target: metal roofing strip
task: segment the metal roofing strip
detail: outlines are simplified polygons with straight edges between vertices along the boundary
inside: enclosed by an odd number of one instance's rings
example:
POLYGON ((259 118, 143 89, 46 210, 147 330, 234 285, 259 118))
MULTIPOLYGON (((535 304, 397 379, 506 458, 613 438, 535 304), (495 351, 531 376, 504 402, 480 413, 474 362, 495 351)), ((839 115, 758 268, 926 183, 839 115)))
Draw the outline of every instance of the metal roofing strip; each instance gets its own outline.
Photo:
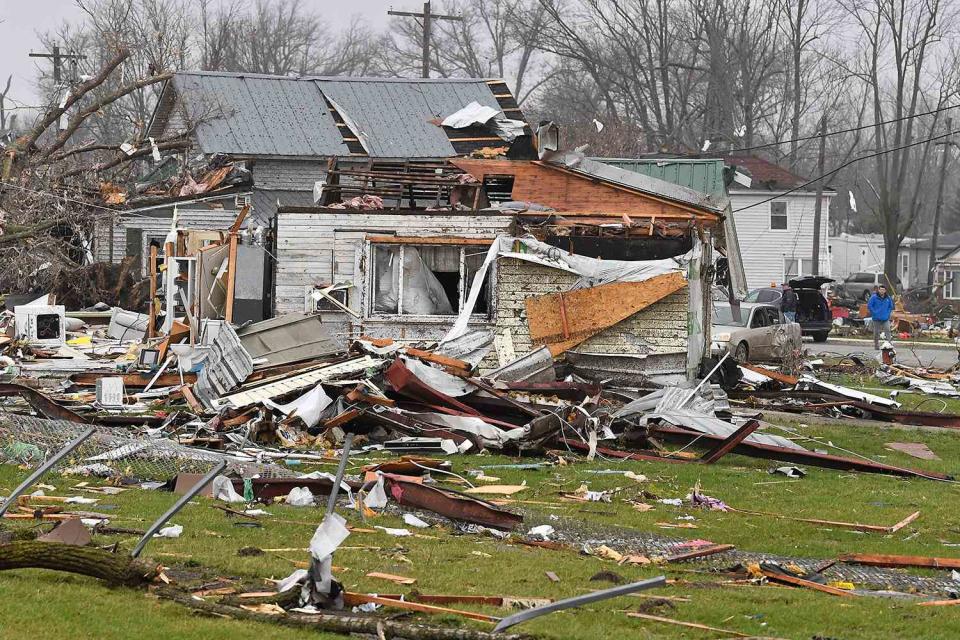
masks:
POLYGON ((716 212, 721 213, 726 204, 719 203, 708 194, 632 171, 587 158, 579 154, 567 152, 557 154, 548 158, 546 164, 569 170, 617 184, 645 193, 716 212))

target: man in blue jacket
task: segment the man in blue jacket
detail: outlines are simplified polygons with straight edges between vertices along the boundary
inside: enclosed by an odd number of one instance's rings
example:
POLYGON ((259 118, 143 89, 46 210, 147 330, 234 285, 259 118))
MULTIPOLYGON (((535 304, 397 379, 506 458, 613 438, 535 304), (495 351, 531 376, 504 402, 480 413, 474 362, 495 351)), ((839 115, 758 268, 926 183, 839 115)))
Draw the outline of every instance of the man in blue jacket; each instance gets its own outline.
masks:
POLYGON ((886 286, 880 285, 877 290, 871 297, 868 302, 868 308, 872 321, 874 345, 875 349, 880 350, 879 340, 882 331, 887 341, 892 341, 890 325, 890 318, 894 308, 894 303, 891 297, 888 296, 886 286))

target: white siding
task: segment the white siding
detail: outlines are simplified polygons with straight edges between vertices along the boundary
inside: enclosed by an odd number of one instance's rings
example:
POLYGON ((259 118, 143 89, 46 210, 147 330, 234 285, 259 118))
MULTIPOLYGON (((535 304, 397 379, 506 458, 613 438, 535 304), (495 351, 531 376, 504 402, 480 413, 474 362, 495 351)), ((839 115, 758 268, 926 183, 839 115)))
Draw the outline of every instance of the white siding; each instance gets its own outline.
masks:
POLYGON ((832 277, 838 280, 842 280, 854 272, 868 271, 872 272, 882 270, 885 252, 883 237, 879 234, 856 235, 843 233, 829 239, 832 277))
MULTIPOLYGON (((816 198, 815 194, 804 192, 791 194, 775 199, 787 202, 788 225, 786 230, 771 230, 770 225, 770 202, 764 202, 774 194, 758 191, 732 191, 730 195, 748 287, 753 288, 768 286, 772 282, 782 283, 784 276, 784 258, 801 257, 804 261, 804 271, 809 273, 808 265, 812 257, 814 211, 816 198), (737 211, 755 204, 749 209, 737 211)), ((831 195, 825 194, 822 202, 820 236, 820 274, 830 276, 831 270, 828 248, 829 206, 831 195)))
MULTIPOLYGON (((110 216, 99 217, 95 226, 94 257, 96 261, 110 261, 110 246, 112 240, 113 252, 113 263, 119 263, 127 254, 127 229, 140 229, 148 236, 164 234, 171 229, 172 207, 141 211, 119 212, 114 217, 112 239, 110 232, 111 220, 110 216)), ((233 195, 223 201, 224 209, 207 208, 207 203, 188 203, 178 207, 179 226, 184 229, 227 230, 236 219, 237 211, 233 209, 233 195)))
MULTIPOLYGON (((366 284, 362 258, 366 236, 392 234, 417 237, 446 236, 492 239, 508 230, 513 220, 508 216, 387 214, 364 211, 344 211, 317 213, 277 213, 276 314, 304 311, 307 293, 315 285, 350 282, 356 286, 348 294, 348 305, 363 316, 363 293, 366 284)), ((439 339, 453 323, 453 317, 447 319, 405 323, 401 330, 394 321, 365 319, 353 329, 371 335, 407 339, 439 339)), ((344 314, 330 314, 332 321, 343 320, 344 314)))

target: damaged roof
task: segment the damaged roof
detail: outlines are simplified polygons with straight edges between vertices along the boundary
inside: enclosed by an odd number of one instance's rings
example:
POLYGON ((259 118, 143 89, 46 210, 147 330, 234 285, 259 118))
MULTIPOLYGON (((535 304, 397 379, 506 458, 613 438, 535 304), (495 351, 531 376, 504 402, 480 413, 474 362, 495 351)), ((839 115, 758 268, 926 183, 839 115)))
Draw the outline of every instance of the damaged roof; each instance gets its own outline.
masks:
POLYGON ((639 173, 708 194, 720 201, 727 197, 727 191, 724 173, 724 160, 717 158, 613 158, 595 157, 594 160, 623 169, 639 173))
POLYGON ((606 182, 623 186, 649 195, 656 196, 716 212, 721 214, 728 203, 725 194, 719 198, 714 194, 700 191, 644 173, 599 161, 574 153, 563 153, 552 156, 548 161, 551 165, 565 168, 587 176, 598 178, 606 182))
POLYGON ((157 138, 171 134, 176 127, 183 129, 190 120, 202 120, 194 136, 203 152, 237 155, 295 157, 366 156, 381 158, 441 158, 465 154, 481 146, 502 146, 503 140, 473 129, 448 130, 434 123, 474 102, 503 111, 507 118, 523 120, 523 115, 503 80, 316 77, 292 77, 210 72, 178 72, 166 85, 149 127, 149 135, 157 138))

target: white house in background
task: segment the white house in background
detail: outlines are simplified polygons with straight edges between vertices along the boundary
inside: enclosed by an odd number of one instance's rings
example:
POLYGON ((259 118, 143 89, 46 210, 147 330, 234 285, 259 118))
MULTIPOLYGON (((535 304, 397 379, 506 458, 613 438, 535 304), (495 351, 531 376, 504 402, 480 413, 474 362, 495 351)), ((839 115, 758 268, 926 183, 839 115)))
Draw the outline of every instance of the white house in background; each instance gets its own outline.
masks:
MULTIPOLYGON (((806 187, 790 193, 785 193, 805 183, 806 179, 762 158, 749 155, 729 155, 723 157, 725 164, 739 174, 727 187, 737 231, 748 287, 757 288, 785 282, 798 275, 810 275, 813 270, 813 234, 816 188, 806 187)), ((830 200, 836 195, 833 190, 824 189, 822 197, 819 254, 819 275, 833 277, 828 238, 830 200)))
POLYGON ((883 270, 885 251, 883 235, 879 234, 854 234, 843 233, 829 239, 829 253, 831 261, 832 277, 838 280, 842 280, 854 273, 871 272, 878 272, 883 270))
MULTIPOLYGON (((882 234, 843 234, 829 239, 829 247, 833 272, 831 276, 838 280, 842 280, 856 273, 874 273, 883 271, 884 266, 885 248, 882 234)), ((898 275, 903 290, 926 285, 929 266, 931 242, 930 236, 916 238, 906 238, 902 241, 897 260, 898 275)), ((957 261, 956 255, 960 242, 960 232, 939 234, 937 251, 938 261, 957 261)))

